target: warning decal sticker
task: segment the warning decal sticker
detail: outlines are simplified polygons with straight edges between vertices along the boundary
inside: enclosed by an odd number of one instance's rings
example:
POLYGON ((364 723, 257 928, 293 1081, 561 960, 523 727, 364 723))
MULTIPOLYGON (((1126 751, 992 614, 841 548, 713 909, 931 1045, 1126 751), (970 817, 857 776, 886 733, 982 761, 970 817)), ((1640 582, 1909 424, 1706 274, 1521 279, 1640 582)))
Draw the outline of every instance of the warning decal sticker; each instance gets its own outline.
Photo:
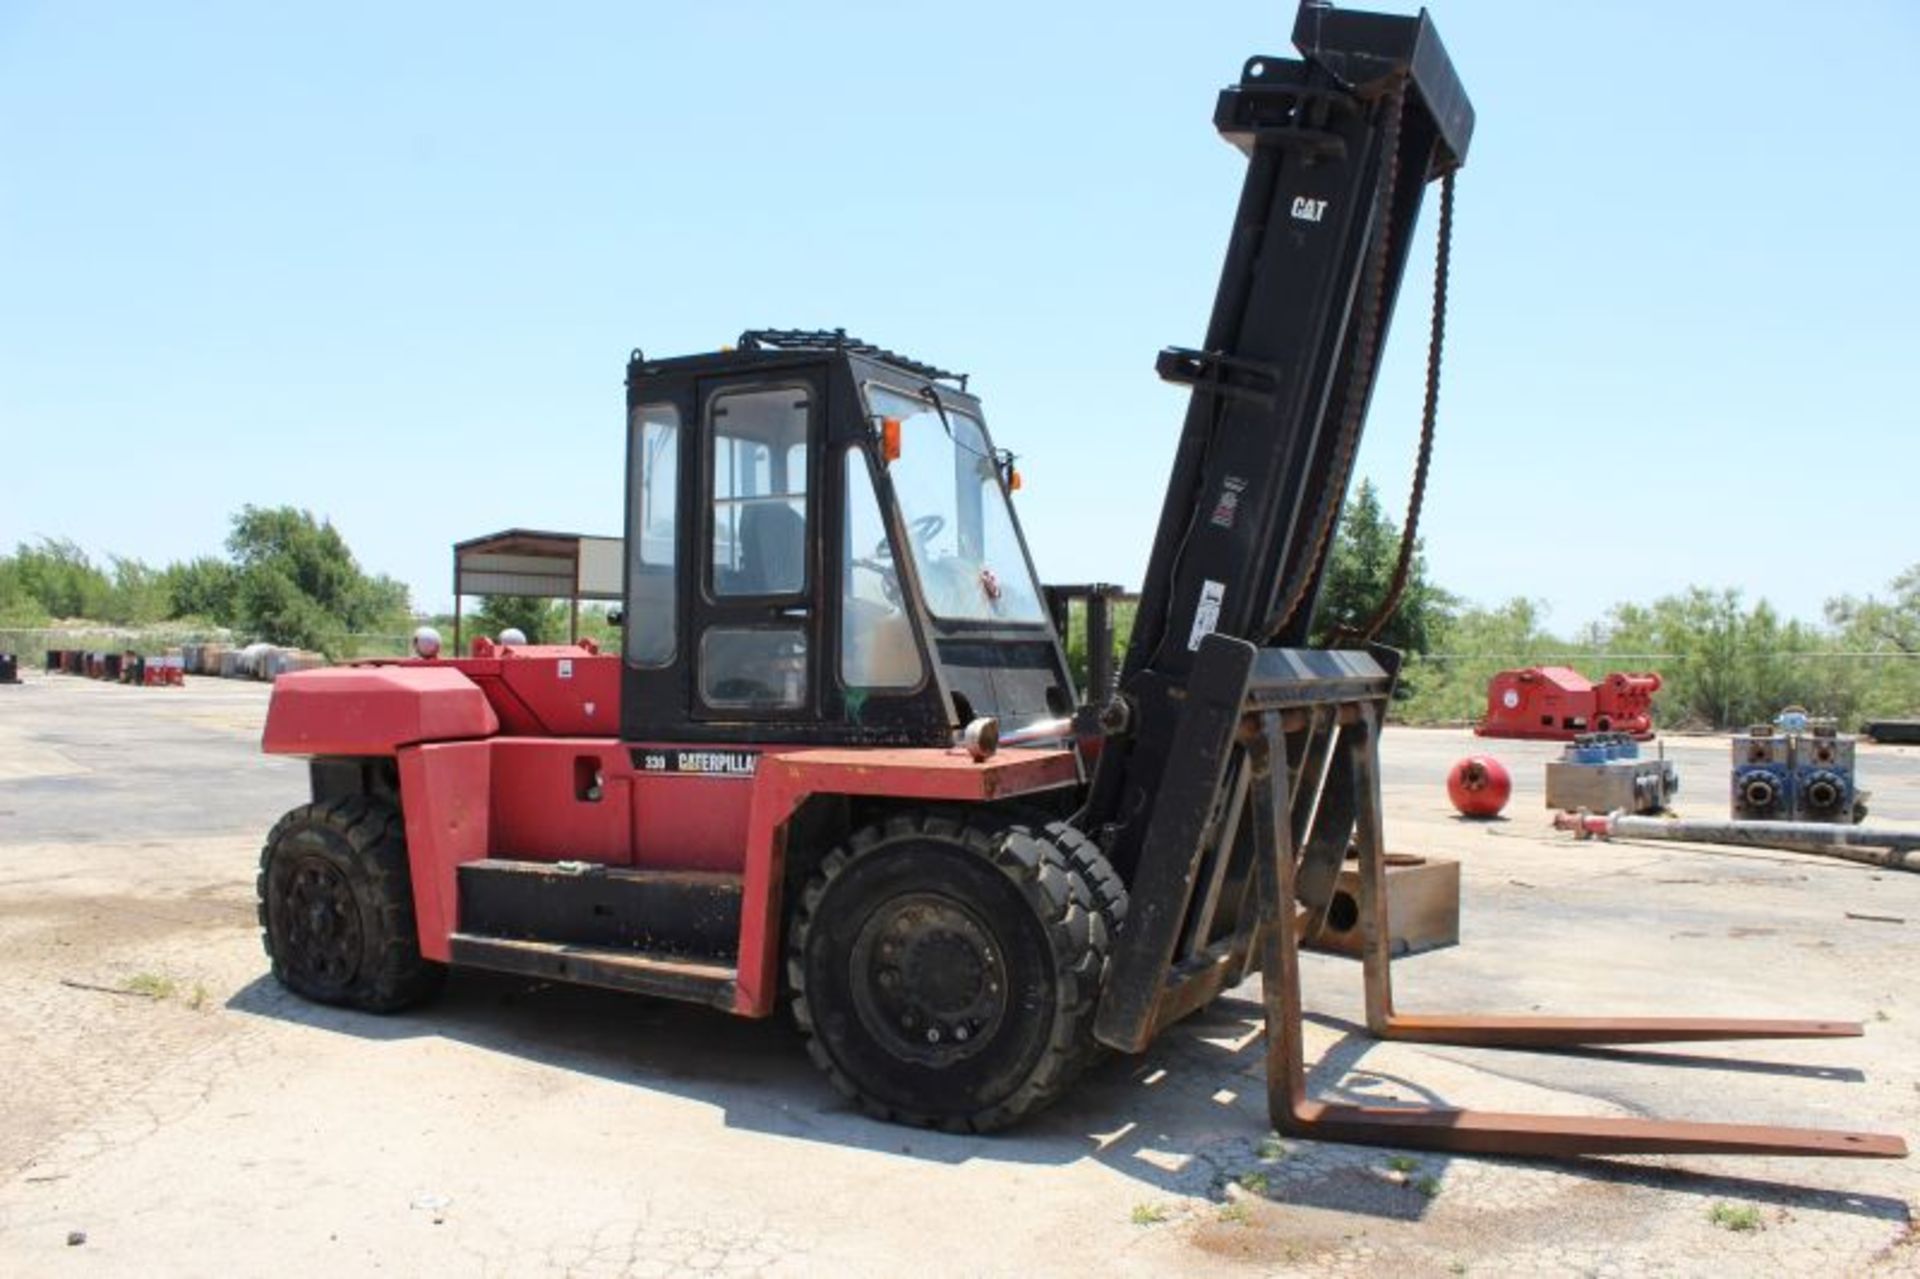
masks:
POLYGON ((1203 638, 1217 629, 1225 588, 1224 583, 1211 580, 1204 580, 1196 608, 1195 616, 1189 642, 1190 651, 1197 651, 1203 638))

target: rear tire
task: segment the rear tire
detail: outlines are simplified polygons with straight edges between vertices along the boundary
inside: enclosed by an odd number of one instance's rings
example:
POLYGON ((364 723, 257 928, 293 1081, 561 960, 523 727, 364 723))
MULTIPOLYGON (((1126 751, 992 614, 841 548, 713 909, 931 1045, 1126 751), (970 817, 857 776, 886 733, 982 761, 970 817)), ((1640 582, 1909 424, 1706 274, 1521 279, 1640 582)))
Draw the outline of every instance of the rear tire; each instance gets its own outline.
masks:
POLYGON ((1017 1122, 1057 1099, 1091 1055, 1091 1023, 1111 943, 1108 928, 1064 835, 1045 827, 915 811, 863 828, 827 855, 800 899, 789 934, 788 973, 793 1012, 813 1058, 840 1091, 879 1119, 952 1131, 989 1131, 1017 1122))
POLYGON ((384 801, 358 795, 295 808, 276 824, 262 852, 257 883, 259 918, 274 977, 289 990, 317 1002, 377 1012, 397 1011, 434 995, 445 981, 446 968, 421 957, 401 813, 384 801))

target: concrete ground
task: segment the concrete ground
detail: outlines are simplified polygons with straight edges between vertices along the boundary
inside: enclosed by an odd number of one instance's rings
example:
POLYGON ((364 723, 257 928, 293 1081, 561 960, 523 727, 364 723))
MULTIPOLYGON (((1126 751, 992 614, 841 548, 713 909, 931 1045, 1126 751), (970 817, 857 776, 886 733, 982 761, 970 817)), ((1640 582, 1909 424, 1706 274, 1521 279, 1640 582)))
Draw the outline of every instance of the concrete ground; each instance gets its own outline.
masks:
MULTIPOLYGON (((269 823, 303 798, 304 767, 256 753, 264 688, 199 680, 184 690, 123 688, 31 673, 0 699, 0 1274, 900 1274, 1920 1274, 1920 1171, 1913 1162, 1683 1157, 1550 1162, 1434 1156, 1269 1138, 1257 987, 1236 992, 1135 1059, 1111 1059, 1039 1122, 991 1139, 947 1137, 881 1125, 851 1111, 812 1069, 791 1029, 658 1001, 462 974, 435 1005, 388 1019, 320 1009, 286 996, 267 978, 253 918, 254 858, 269 823)), ((1865 1039, 1548 1055, 1373 1043, 1361 1033, 1358 965, 1308 956, 1306 1053, 1319 1094, 1352 1099, 1417 1098, 1478 1107, 1826 1125, 1920 1136, 1920 876, 1786 855, 1669 845, 1579 844, 1546 830, 1539 765, 1555 748, 1396 728, 1386 738, 1388 831, 1394 848, 1457 857, 1464 863, 1464 944, 1395 965, 1403 1009, 1847 1017, 1867 1023, 1865 1039), (1451 818, 1439 783, 1449 762, 1487 745, 1514 767, 1519 789, 1507 821, 1473 825, 1451 818)), ((1920 822, 1920 752, 1867 748, 1861 766, 1879 819, 1920 822)), ((1705 739, 1674 741, 1691 814, 1723 815, 1725 745, 1705 739)))

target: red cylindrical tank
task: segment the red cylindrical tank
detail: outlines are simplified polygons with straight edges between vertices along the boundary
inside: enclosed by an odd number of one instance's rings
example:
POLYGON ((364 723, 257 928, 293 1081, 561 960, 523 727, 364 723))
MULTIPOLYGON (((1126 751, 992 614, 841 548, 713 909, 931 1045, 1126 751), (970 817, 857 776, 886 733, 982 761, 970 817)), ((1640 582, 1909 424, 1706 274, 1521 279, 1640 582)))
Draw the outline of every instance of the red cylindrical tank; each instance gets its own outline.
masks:
POLYGON ((1485 755, 1472 755, 1459 760, 1450 770, 1447 780, 1448 796, 1457 810, 1465 816, 1482 819, 1498 816, 1510 800, 1512 788, 1511 776, 1505 766, 1495 758, 1485 755))

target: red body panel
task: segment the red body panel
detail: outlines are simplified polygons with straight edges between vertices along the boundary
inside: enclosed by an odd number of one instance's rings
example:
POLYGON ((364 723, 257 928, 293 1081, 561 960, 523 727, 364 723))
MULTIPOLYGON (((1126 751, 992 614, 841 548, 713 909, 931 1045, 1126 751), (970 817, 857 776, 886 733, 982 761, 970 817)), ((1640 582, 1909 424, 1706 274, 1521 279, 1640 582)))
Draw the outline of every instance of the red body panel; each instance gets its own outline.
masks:
POLYGON ((287 673, 275 682, 263 733, 263 750, 268 753, 314 755, 391 756, 401 747, 415 743, 489 737, 499 730, 499 721, 482 690, 460 671, 446 664, 338 667, 287 673))
POLYGON ((1075 784, 1080 776, 1074 754, 1059 750, 1008 750, 983 764, 943 749, 765 751, 751 776, 649 775, 635 772, 627 748, 608 739, 498 739, 410 747, 399 752, 403 801, 423 955, 443 961, 449 954, 448 937, 458 929, 457 866, 491 856, 530 860, 588 860, 661 869, 702 869, 741 872, 743 899, 735 1012, 766 1016, 777 1006, 786 828, 794 811, 811 794, 839 794, 978 803, 1075 784), (580 793, 582 759, 599 766, 601 798, 585 799, 580 793))
POLYGON ((527 860, 572 860, 624 865, 634 862, 636 829, 631 806, 632 784, 626 754, 613 739, 503 738, 493 740, 490 856, 527 860))
POLYGON ((426 958, 446 963, 450 957, 449 938, 458 925, 457 867, 460 863, 486 858, 490 848, 489 796, 494 742, 431 743, 399 752, 404 815, 421 952, 426 958))
POLYGON ((484 655, 461 659, 375 662, 286 674, 275 683, 263 743, 266 752, 294 754, 391 755, 397 747, 415 742, 481 737, 502 733, 530 737, 613 737, 619 729, 620 659, 572 645, 492 649, 484 655))
POLYGON ((740 874, 745 865, 750 813, 756 778, 752 777, 655 774, 641 772, 632 777, 636 865, 651 869, 678 869, 740 874))
POLYGON ((502 650, 503 656, 461 659, 443 664, 456 666, 482 687, 500 718, 503 732, 521 736, 614 736, 619 726, 620 659, 616 656, 584 654, 578 647, 552 646, 537 648, 502 650))

